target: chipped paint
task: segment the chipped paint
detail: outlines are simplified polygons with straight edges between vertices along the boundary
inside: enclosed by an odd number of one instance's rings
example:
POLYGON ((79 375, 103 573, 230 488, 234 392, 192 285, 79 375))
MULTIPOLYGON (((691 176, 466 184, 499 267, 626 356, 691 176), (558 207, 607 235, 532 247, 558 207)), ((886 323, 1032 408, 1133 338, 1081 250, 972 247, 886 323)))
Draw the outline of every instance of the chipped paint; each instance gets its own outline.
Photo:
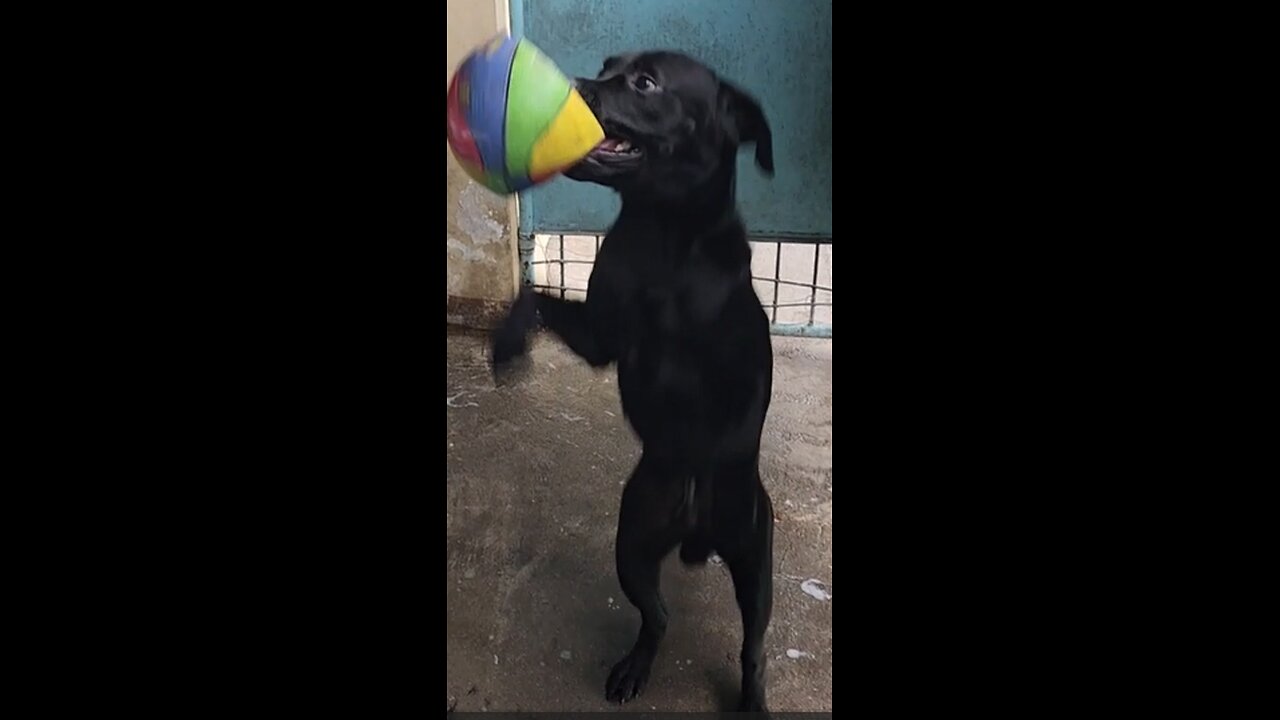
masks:
POLYGON ((500 244, 507 239, 507 229, 505 224, 495 219, 495 213, 505 211, 505 200, 498 198, 478 184, 468 183, 459 194, 458 209, 456 220, 458 227, 476 244, 500 244))
POLYGON ((465 243, 450 235, 447 239, 447 247, 452 250, 458 253, 463 261, 468 262, 487 262, 492 260, 491 256, 486 252, 473 245, 465 243))

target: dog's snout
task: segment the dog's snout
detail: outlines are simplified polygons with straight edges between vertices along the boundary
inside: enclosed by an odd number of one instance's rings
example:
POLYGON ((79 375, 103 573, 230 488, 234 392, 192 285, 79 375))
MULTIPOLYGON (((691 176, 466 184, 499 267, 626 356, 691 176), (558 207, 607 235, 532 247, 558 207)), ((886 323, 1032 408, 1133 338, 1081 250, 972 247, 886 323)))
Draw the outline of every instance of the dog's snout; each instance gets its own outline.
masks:
POLYGON ((572 86, 589 106, 595 109, 596 95, 594 91, 593 82, 583 78, 573 78, 571 82, 572 86))

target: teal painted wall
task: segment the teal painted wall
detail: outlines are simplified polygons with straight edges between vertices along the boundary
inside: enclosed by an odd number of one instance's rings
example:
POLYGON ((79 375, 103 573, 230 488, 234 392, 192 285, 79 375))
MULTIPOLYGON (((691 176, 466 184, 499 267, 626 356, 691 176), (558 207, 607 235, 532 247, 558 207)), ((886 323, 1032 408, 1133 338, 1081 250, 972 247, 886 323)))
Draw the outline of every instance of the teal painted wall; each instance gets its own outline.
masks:
MULTIPOLYGON (((570 76, 594 77, 605 57, 630 50, 673 49, 688 53, 758 97, 773 130, 776 173, 771 179, 756 168, 748 148, 739 154, 738 200, 750 233, 760 236, 831 237, 831 0, 511 0, 512 32, 528 37, 570 76)), ((559 178, 520 194, 520 232, 604 232, 615 217, 619 201, 609 189, 559 178)))

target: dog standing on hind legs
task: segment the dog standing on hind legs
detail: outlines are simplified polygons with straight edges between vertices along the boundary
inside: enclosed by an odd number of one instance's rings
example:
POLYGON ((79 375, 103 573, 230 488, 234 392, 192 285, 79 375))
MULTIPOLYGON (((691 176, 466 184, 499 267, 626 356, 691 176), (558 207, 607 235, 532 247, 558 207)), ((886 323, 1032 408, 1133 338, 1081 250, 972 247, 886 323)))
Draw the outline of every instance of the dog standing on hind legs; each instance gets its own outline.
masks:
POLYGON ((595 368, 615 363, 623 410, 643 446, 642 456, 623 492, 616 539, 616 570, 624 594, 642 616, 635 646, 613 668, 605 684, 609 701, 626 702, 642 693, 667 627, 668 614, 659 590, 659 565, 677 545, 682 562, 696 566, 717 552, 730 569, 743 627, 740 711, 766 712, 764 637, 772 612, 773 510, 758 470, 761 435, 771 393, 772 353, 767 317, 751 284, 750 249, 734 196, 737 153, 741 145, 754 144, 756 164, 770 175, 773 169, 772 134, 761 107, 754 99, 695 60, 676 52, 649 52, 608 58, 595 80, 577 79, 577 88, 605 130, 606 139, 565 176, 610 187, 621 195, 621 212, 601 244, 583 301, 561 299, 523 289, 492 338, 492 358, 496 374, 527 351, 527 334, 542 325, 595 368))

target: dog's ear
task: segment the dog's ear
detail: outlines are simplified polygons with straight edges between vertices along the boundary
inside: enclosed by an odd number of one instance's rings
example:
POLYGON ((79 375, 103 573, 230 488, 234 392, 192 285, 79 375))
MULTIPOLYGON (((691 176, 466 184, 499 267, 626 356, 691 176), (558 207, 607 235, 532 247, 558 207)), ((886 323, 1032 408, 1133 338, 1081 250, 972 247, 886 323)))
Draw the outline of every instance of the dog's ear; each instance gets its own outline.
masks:
POLYGON ((618 69, 622 65, 628 63, 634 59, 636 55, 635 52, 611 56, 606 58, 597 76, 601 76, 608 72, 618 69))
POLYGON ((770 175, 774 172, 771 130, 760 105, 754 98, 732 84, 722 80, 720 83, 719 104, 721 123, 729 137, 736 144, 755 143, 755 158, 758 165, 770 175))

